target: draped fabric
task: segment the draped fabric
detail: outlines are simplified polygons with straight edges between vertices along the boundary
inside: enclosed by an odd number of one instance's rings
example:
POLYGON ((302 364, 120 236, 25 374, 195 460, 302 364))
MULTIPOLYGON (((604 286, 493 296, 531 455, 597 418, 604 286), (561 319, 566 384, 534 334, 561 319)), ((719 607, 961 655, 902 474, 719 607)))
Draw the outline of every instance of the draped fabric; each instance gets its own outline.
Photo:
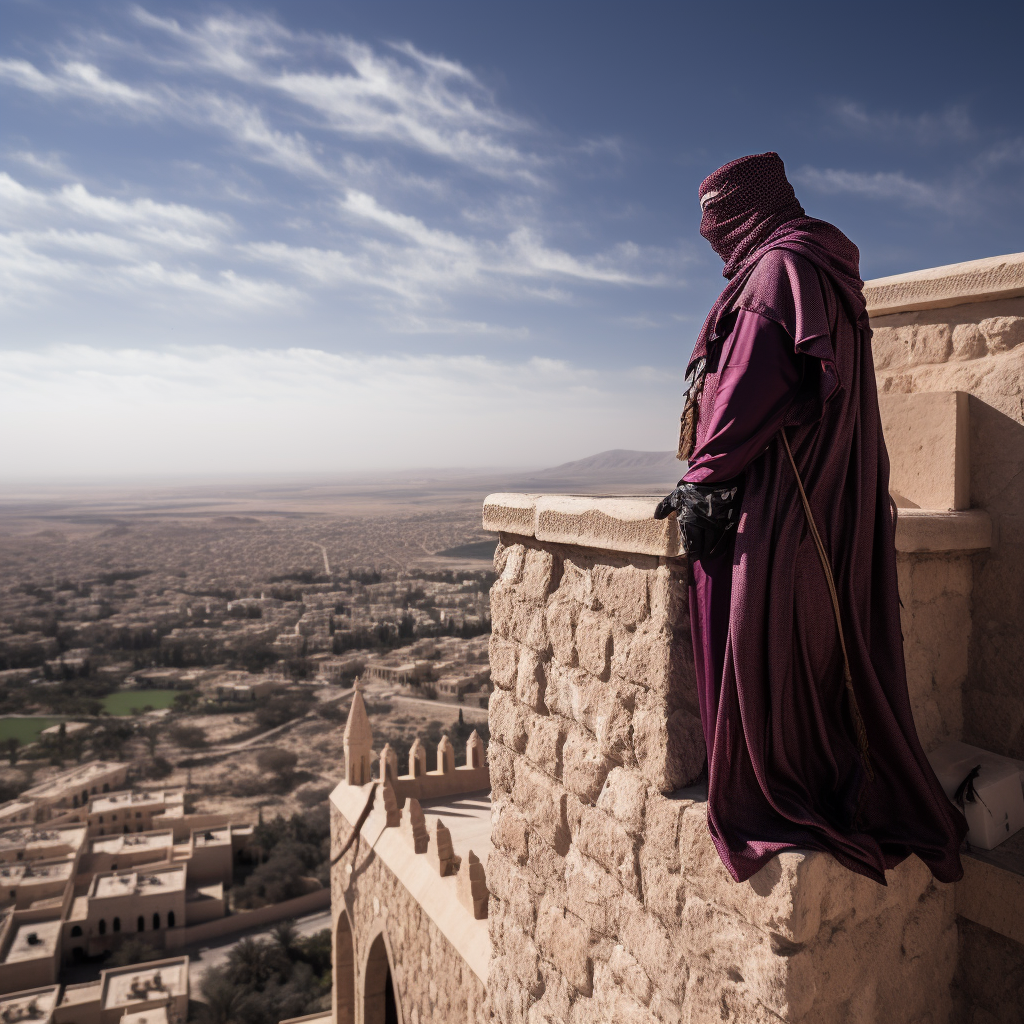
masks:
MULTIPOLYGON (((967 823, 942 792, 917 737, 907 688, 897 590, 894 508, 888 494, 889 462, 882 434, 856 247, 836 228, 801 215, 777 222, 794 207, 778 184, 751 188, 750 168, 738 160, 707 180, 729 205, 708 218, 718 196, 706 203, 703 227, 733 275, 699 339, 708 360, 695 449, 684 481, 707 484, 743 476, 743 497, 736 539, 715 557, 694 561, 689 600, 701 713, 708 753, 708 825, 720 857, 737 882, 749 877, 778 852, 791 848, 827 851, 845 866, 885 884, 884 872, 915 852, 942 882, 961 878, 959 851, 967 823), (845 695, 842 657, 826 580, 804 516, 793 472, 778 434, 785 429, 834 573, 858 705, 867 731, 873 780, 865 772, 845 695), (765 203, 766 231, 758 218, 758 203, 765 203)), ((774 175, 782 162, 769 153, 749 160, 774 175)))

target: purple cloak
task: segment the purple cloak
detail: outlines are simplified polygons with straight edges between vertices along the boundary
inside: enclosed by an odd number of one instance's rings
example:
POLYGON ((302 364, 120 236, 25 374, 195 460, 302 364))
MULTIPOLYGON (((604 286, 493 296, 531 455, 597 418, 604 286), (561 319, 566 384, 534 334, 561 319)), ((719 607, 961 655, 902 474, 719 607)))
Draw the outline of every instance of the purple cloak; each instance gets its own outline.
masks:
POLYGON ((734 543, 715 557, 694 560, 690 604, 699 701, 708 754, 708 826, 721 859, 737 882, 748 878, 778 852, 792 848, 826 851, 849 868, 885 884, 884 872, 915 852, 941 882, 962 877, 959 852, 967 824, 940 787, 917 738, 907 689, 897 591, 894 508, 888 495, 889 463, 881 429, 867 320, 860 288, 857 248, 835 228, 803 216, 775 154, 766 154, 729 189, 731 163, 709 179, 731 205, 728 245, 717 230, 711 197, 701 229, 724 258, 733 279, 709 317, 693 358, 706 354, 708 372, 700 403, 697 445, 684 480, 695 484, 743 477, 742 507, 734 543), (847 703, 838 635, 823 569, 808 531, 794 476, 778 432, 785 429, 834 573, 857 700, 867 732, 873 780, 865 772, 847 703), (762 187, 765 170, 786 183, 762 187), (735 259, 750 231, 759 237, 735 259), (745 188, 755 170, 758 188, 745 188))

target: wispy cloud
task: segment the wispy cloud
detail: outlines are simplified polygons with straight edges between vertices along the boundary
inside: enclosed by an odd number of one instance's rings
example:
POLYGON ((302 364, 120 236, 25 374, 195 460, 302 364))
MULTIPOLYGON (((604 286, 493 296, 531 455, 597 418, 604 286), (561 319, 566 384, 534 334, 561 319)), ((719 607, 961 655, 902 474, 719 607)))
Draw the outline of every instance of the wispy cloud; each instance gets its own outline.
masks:
POLYGON ((845 129, 876 136, 895 137, 927 145, 952 141, 966 141, 976 138, 978 133, 973 123, 966 105, 953 105, 940 112, 925 112, 914 115, 893 111, 872 112, 858 102, 842 101, 832 107, 836 119, 845 129))
POLYGON ((805 167, 793 174, 797 184, 819 193, 829 195, 847 193, 874 200, 896 200, 910 205, 941 208, 947 205, 952 197, 949 190, 906 177, 902 172, 865 172, 805 167))
POLYGON ((28 61, 17 59, 0 59, 0 79, 28 90, 52 98, 77 97, 108 105, 124 107, 135 111, 154 110, 159 106, 157 97, 146 91, 108 77, 95 65, 78 61, 68 61, 57 65, 54 71, 49 73, 40 70, 28 61))
POLYGON ((500 108, 491 92, 465 66, 445 58, 426 54, 408 42, 391 43, 383 52, 343 34, 321 36, 292 32, 273 19, 232 14, 205 17, 188 24, 135 7, 137 23, 162 35, 173 49, 159 58, 288 98, 324 129, 354 139, 388 142, 455 163, 479 173, 535 181, 543 160, 516 141, 533 131, 528 122, 500 108), (312 54, 335 67, 313 68, 312 54))

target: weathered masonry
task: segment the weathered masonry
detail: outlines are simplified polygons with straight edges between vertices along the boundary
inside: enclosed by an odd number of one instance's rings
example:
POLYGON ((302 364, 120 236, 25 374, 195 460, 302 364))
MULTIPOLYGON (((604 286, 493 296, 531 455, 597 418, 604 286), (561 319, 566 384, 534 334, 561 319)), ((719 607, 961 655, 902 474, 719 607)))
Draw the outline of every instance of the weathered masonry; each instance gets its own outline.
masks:
MULTIPOLYGON (((331 796, 336 851, 347 840, 373 786, 378 799, 360 839, 334 869, 336 1021, 383 1022, 385 995, 393 991, 400 1021, 598 1022, 979 1024, 1024 1022, 1024 832, 990 852, 965 855, 965 878, 954 886, 938 884, 915 857, 890 873, 884 889, 817 853, 786 852, 740 886, 723 869, 707 834, 704 793, 694 784, 703 764, 685 595, 687 566, 673 526, 650 518, 657 498, 495 494, 484 503, 484 526, 500 534, 492 596, 490 802, 471 800, 463 828, 485 827, 490 841, 461 837, 464 867, 470 840, 480 866, 443 875, 461 853, 415 812, 416 765, 403 778, 385 751, 375 781, 340 785, 331 796), (490 891, 487 921, 474 916, 473 881, 490 891)), ((897 542, 909 687, 917 726, 926 751, 956 739, 1024 760, 1024 520, 1024 258, 1023 254, 868 282, 877 375, 900 519, 897 542)))

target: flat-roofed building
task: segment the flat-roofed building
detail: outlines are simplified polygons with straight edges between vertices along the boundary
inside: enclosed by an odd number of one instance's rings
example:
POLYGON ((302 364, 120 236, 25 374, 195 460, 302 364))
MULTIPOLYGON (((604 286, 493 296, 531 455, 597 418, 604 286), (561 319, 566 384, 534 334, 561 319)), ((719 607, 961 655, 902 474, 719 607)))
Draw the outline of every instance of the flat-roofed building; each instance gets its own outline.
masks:
POLYGON ((53 1013, 53 1024, 168 1024, 187 1020, 188 1013, 189 979, 189 957, 182 956, 138 965, 102 970, 99 981, 66 986, 53 1013))
POLYGON ((182 865, 156 869, 100 874, 93 878, 86 896, 85 918, 81 919, 81 906, 73 906, 64 928, 72 951, 76 945, 83 945, 88 956, 96 956, 119 945, 128 934, 153 933, 153 944, 159 948, 164 942, 163 932, 169 929, 184 927, 186 923, 186 867, 182 865))
POLYGON ((59 910, 51 916, 37 920, 26 920, 19 914, 9 914, 0 931, 0 992, 11 992, 54 984, 58 979, 58 972, 62 933, 61 915, 59 910))
POLYGON ((46 822, 56 811, 88 805, 90 797, 125 787, 129 766, 125 763, 92 761, 63 772, 21 794, 18 800, 33 802, 36 808, 37 821, 46 822))
POLYGON ((232 880, 235 857, 234 844, 232 840, 232 826, 227 825, 217 828, 192 830, 189 845, 188 867, 189 883, 197 886, 220 882, 229 886, 232 880))
POLYGON ((55 1007, 59 999, 60 987, 57 983, 0 996, 0 1023, 5 1024, 14 1024, 14 1022, 32 1022, 32 1024, 51 1024, 55 1007))
POLYGON ((82 859, 82 872, 90 874, 123 870, 145 864, 153 865, 170 862, 173 856, 174 844, 173 832, 167 829, 147 832, 123 834, 95 838, 89 841, 88 848, 82 859))
POLYGON ((0 805, 0 829, 13 825, 35 822, 36 806, 34 802, 20 799, 12 800, 0 805))
POLYGON ((60 906, 69 887, 73 885, 75 876, 75 862, 66 858, 52 861, 26 861, 0 864, 0 906, 12 906, 19 910, 28 909, 35 905, 57 900, 60 906))
POLYGON ((168 809, 178 808, 183 809, 184 801, 184 788, 177 788, 147 792, 130 790, 119 791, 93 798, 88 806, 87 819, 90 837, 130 832, 148 832, 154 828, 154 817, 165 814, 168 809))
POLYGON ((86 825, 73 824, 66 826, 43 827, 37 826, 21 826, 0 831, 0 863, 68 858, 76 860, 84 848, 87 837, 86 825))
POLYGON ((189 958, 184 956, 145 964, 102 971, 99 1024, 118 1024, 126 1013, 138 1013, 144 1010, 153 1011, 163 1008, 167 1011, 167 1017, 184 1021, 188 1015, 189 976, 189 958))

